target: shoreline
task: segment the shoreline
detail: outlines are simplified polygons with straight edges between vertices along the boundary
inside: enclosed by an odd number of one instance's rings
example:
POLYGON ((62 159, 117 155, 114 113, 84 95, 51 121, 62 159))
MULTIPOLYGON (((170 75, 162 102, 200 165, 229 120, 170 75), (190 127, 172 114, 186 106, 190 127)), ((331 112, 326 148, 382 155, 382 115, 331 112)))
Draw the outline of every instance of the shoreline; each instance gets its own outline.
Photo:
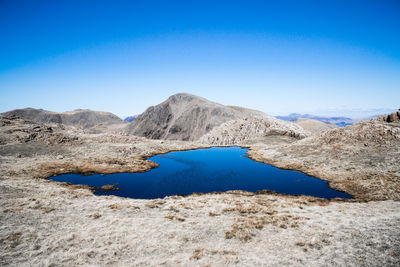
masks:
MULTIPOLYGON (((259 160, 255 156, 255 158, 249 153, 252 148, 251 146, 237 145, 225 145, 223 146, 219 145, 217 146, 202 146, 193 148, 185 149, 179 149, 165 150, 159 153, 154 153, 144 158, 143 159, 152 163, 148 170, 141 171, 123 172, 101 173, 88 172, 84 173, 75 173, 75 172, 59 174, 60 175, 71 174, 75 174, 87 176, 98 174, 103 175, 108 175, 120 173, 139 173, 148 172, 160 166, 159 164, 155 162, 150 160, 150 158, 160 155, 166 154, 174 152, 181 152, 197 150, 203 149, 218 148, 222 148, 237 147, 246 150, 244 154, 249 159, 254 161, 272 166, 281 170, 296 171, 313 178, 323 181, 327 183, 328 188, 341 192, 348 194, 351 198, 343 198, 339 197, 330 199, 322 197, 318 197, 309 195, 293 195, 284 193, 280 193, 273 190, 267 189, 262 189, 255 191, 255 192, 237 189, 238 190, 217 191, 209 192, 195 192, 185 195, 168 195, 162 198, 143 198, 146 199, 162 199, 167 197, 176 196, 182 196, 184 197, 193 195, 216 194, 224 193, 232 191, 236 191, 245 192, 252 194, 260 194, 261 191, 268 192, 267 194, 279 195, 283 196, 306 197, 311 197, 319 199, 324 199, 329 201, 340 200, 338 201, 351 200, 352 202, 357 201, 362 201, 361 199, 357 199, 346 191, 340 190, 335 189, 330 186, 330 182, 326 180, 310 175, 303 171, 295 169, 281 168, 269 163, 259 160)), ((74 187, 88 187, 95 195, 96 188, 92 186, 85 184, 76 184, 68 182, 60 182, 50 178, 55 176, 52 176, 44 178, 58 183, 64 183, 68 186, 70 185, 74 187)), ((117 195, 113 195, 117 197, 122 197, 117 195)), ((140 198, 131 198, 134 199, 142 199, 140 198)))

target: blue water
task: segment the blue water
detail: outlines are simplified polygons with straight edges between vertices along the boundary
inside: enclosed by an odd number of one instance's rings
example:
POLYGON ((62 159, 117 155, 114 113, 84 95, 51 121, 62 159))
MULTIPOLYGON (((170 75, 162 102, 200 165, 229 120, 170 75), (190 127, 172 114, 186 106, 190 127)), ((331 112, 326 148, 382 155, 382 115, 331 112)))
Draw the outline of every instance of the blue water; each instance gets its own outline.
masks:
POLYGON ((215 147, 213 148, 174 152, 158 155, 148 159, 161 165, 145 173, 124 173, 104 175, 99 174, 86 176, 75 174, 68 174, 52 177, 55 181, 89 185, 97 188, 103 185, 113 184, 120 190, 110 191, 96 190, 95 193, 99 195, 115 195, 119 196, 144 199, 159 198, 172 195, 186 195, 196 192, 209 192, 235 190, 244 190, 252 192, 265 189, 292 195, 308 195, 330 199, 335 197, 346 198, 352 198, 348 194, 328 188, 327 182, 296 171, 282 170, 267 164, 257 162, 246 157, 247 149, 236 147, 215 147))

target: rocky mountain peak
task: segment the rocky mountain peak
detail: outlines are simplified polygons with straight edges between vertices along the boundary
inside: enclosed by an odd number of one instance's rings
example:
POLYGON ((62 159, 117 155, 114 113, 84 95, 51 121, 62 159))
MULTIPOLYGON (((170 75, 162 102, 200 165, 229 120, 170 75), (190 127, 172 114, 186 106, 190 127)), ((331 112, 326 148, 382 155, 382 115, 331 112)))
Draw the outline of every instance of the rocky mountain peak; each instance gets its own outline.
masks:
MULTIPOLYGON (((227 106, 207 100, 208 99, 185 93, 180 93, 171 96, 165 101, 155 106, 151 106, 126 128, 127 133, 152 139, 163 139, 192 141, 197 140, 209 132, 214 128, 227 122, 232 121, 255 118, 259 121, 265 121, 269 122, 263 125, 268 128, 273 117, 267 115, 262 112, 245 108, 232 106, 227 106)), ((259 131, 253 130, 252 137, 257 133, 262 134, 268 134, 272 132, 267 130, 263 131, 259 131)), ((296 132, 292 136, 304 136, 296 132)), ((247 135, 243 131, 239 131, 241 135, 247 135)), ((287 122, 283 122, 278 125, 288 124, 287 122)), ((247 139, 243 136, 242 140, 247 139)), ((220 130, 215 132, 219 134, 220 130)), ((286 128, 282 133, 286 132, 286 128)))

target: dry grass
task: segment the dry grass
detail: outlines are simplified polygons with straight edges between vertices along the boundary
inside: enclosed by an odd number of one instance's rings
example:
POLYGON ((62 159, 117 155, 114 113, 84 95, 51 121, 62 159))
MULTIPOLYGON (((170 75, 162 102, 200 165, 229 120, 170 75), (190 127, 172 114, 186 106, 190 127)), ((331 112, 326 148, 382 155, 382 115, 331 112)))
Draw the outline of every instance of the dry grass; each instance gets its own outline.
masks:
POLYGON ((189 210, 193 209, 191 208, 193 207, 185 203, 180 203, 180 206, 185 209, 189 210))
POLYGON ((176 213, 180 212, 180 210, 176 208, 176 207, 171 205, 171 206, 167 209, 176 213))
POLYGON ((102 215, 98 213, 95 213, 90 216, 91 217, 95 219, 97 219, 101 217, 102 215))
POLYGON ((168 215, 164 217, 164 218, 172 220, 176 220, 182 222, 186 220, 185 218, 172 215, 168 215))
POLYGON ((55 210, 55 208, 51 207, 43 207, 42 205, 41 209, 46 213, 47 213, 51 212, 55 210))
POLYGON ((193 253, 190 258, 191 260, 195 259, 193 260, 198 260, 205 255, 204 254, 205 249, 201 248, 203 249, 195 249, 193 252, 193 253))
POLYGON ((175 216, 171 215, 166 215, 168 216, 163 217, 167 219, 173 220, 175 216))
POLYGON ((161 199, 158 199, 150 201, 144 205, 147 207, 152 208, 158 208, 162 206, 162 205, 166 203, 166 201, 161 199))
POLYGON ((210 250, 202 248, 199 248, 194 250, 190 258, 192 260, 198 260, 202 258, 203 256, 208 255, 237 255, 239 254, 235 251, 227 250, 210 250))
POLYGON ((272 208, 270 204, 266 205, 265 203, 259 204, 260 202, 259 201, 255 203, 252 202, 248 203, 249 202, 243 203, 237 202, 236 201, 235 206, 227 207, 223 209, 222 208, 222 212, 238 212, 238 213, 243 215, 250 214, 264 213, 265 214, 272 215, 276 213, 272 208))
POLYGON ((257 234, 257 230, 263 229, 265 225, 271 225, 275 227, 279 227, 283 229, 299 227, 298 219, 299 221, 301 217, 296 217, 284 215, 276 216, 257 216, 253 215, 251 216, 235 218, 234 222, 232 225, 232 229, 225 233, 225 238, 228 239, 235 237, 242 241, 248 241, 257 234))
POLYGON ((175 216, 175 220, 181 221, 182 222, 186 220, 186 219, 181 217, 175 216))
POLYGON ((232 202, 236 206, 227 207, 222 210, 224 212, 236 212, 240 217, 235 218, 231 229, 225 232, 225 239, 237 238, 242 241, 247 241, 253 238, 257 233, 257 231, 263 229, 265 225, 270 225, 284 229, 298 227, 298 222, 301 218, 287 214, 278 215, 276 210, 273 210, 270 201, 258 199, 254 202, 247 201, 245 202, 232 202))
POLYGON ((124 208, 116 203, 113 204, 109 205, 109 208, 116 210, 120 210, 124 208))

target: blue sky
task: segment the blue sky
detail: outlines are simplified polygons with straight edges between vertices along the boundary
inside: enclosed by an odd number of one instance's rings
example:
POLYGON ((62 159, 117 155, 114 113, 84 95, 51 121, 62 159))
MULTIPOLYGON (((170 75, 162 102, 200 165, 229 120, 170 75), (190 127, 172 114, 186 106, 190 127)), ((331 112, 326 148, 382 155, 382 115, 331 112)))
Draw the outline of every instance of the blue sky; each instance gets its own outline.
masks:
POLYGON ((148 106, 157 104, 174 93, 186 92, 198 95, 220 103, 254 108, 273 115, 295 112, 323 115, 344 115, 356 117, 389 111, 400 107, 400 1, 165 1, 80 1, 0 0, 0 112, 18 108, 31 107, 62 111, 85 108, 112 112, 122 117, 143 112, 148 106))

